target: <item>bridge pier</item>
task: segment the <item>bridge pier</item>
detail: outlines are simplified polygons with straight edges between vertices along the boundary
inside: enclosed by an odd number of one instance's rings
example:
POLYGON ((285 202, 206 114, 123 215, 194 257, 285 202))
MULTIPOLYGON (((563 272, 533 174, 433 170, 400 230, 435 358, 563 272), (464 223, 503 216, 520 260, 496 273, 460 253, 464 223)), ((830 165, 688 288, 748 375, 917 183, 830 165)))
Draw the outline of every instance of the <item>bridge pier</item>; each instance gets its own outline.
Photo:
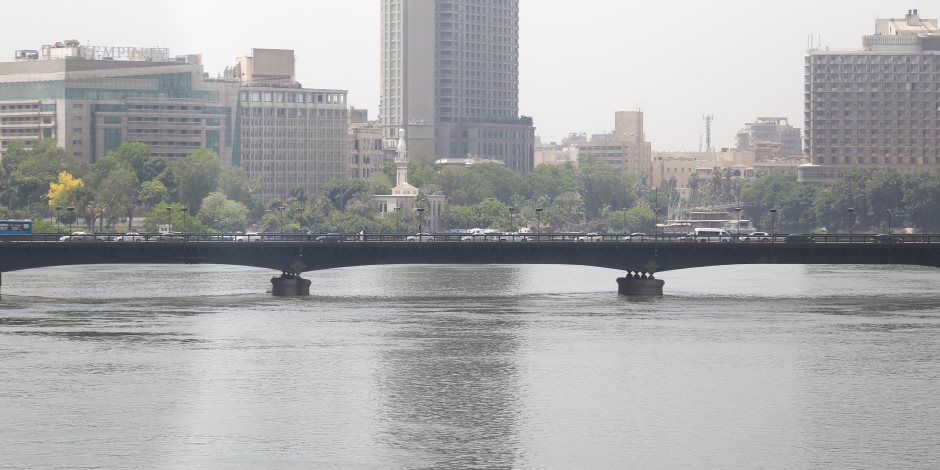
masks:
POLYGON ((655 279, 652 273, 630 271, 625 277, 617 278, 618 289, 618 293, 622 295, 663 295, 664 280, 655 279))
POLYGON ((272 295, 277 296, 305 296, 309 295, 309 288, 312 281, 301 278, 298 274, 283 272, 280 276, 271 278, 272 288, 272 295))

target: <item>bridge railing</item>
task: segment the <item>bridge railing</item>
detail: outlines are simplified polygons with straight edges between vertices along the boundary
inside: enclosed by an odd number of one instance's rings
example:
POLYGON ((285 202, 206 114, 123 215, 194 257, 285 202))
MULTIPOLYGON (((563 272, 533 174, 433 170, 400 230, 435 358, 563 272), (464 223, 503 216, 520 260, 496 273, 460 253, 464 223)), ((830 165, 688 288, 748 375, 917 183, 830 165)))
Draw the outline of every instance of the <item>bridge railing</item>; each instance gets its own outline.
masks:
POLYGON ((388 233, 311 233, 307 234, 285 233, 193 233, 187 232, 165 233, 84 233, 76 232, 71 234, 61 233, 36 233, 29 235, 0 235, 0 242, 75 243, 136 243, 147 242, 170 243, 347 243, 355 242, 404 243, 434 242, 439 243, 659 243, 697 243, 706 242, 729 243, 840 243, 883 243, 892 244, 915 243, 940 243, 940 234, 823 234, 811 233, 789 234, 700 236, 689 234, 607 234, 567 232, 563 233, 511 233, 489 234, 445 233, 400 234, 388 233))

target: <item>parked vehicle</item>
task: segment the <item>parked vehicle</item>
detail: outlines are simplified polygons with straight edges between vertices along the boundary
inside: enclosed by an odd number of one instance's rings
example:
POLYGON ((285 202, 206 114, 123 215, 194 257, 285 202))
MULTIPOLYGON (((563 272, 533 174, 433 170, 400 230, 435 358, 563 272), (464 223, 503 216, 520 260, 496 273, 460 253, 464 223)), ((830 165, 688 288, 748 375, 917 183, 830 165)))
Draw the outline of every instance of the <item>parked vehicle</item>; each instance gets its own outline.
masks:
POLYGON ((741 237, 741 241, 746 242, 756 241, 759 242, 767 242, 771 241, 771 237, 768 233, 764 232, 753 232, 745 236, 741 237))
POLYGON ((577 242, 599 242, 603 240, 603 236, 597 233, 592 232, 576 237, 575 240, 577 242))
POLYGON ((235 237, 235 242, 258 242, 262 241, 261 235, 255 232, 250 232, 243 234, 237 233, 235 237))

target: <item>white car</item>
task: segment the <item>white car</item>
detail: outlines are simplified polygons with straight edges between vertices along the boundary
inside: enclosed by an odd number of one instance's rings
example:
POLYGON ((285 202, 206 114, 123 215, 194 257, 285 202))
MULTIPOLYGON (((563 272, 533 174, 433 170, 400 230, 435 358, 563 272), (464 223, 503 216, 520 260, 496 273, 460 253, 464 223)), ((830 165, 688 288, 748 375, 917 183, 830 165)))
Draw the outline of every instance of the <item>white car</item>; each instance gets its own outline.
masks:
POLYGON ((576 239, 577 242, 598 242, 603 241, 603 236, 597 233, 592 232, 578 237, 576 239))
POLYGON ((85 232, 80 231, 76 231, 69 235, 65 235, 60 237, 59 241, 80 242, 95 242, 97 238, 85 232))
POLYGON ((645 233, 641 233, 637 232, 638 233, 631 233, 630 235, 623 237, 623 241, 632 242, 644 242, 648 241, 648 237, 645 233))
POLYGON ((117 237, 112 240, 115 242, 143 242, 147 241, 146 237, 136 232, 127 232, 126 234, 117 237))
POLYGON ((771 235, 765 232, 753 232, 745 236, 741 237, 741 241, 746 242, 756 241, 761 242, 767 242, 771 241, 771 235))
POLYGON ((244 234, 237 233, 235 237, 235 242, 259 242, 263 240, 260 234, 255 232, 248 232, 244 234))
POLYGON ((411 242, 434 242, 434 237, 429 233, 420 233, 406 237, 406 241, 411 242))

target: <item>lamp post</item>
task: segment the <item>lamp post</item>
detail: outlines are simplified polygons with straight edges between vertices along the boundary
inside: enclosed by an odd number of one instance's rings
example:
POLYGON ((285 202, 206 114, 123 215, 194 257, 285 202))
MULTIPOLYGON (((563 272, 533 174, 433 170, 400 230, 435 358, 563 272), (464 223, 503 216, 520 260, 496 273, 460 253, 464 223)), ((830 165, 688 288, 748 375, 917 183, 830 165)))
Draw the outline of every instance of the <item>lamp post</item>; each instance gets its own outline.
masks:
POLYGON ((423 221, 423 213, 425 209, 423 208, 417 208, 418 218, 418 228, 417 232, 418 234, 422 233, 423 221))
POLYGON ((279 206, 278 209, 280 211, 279 224, 279 232, 283 233, 285 223, 285 209, 287 209, 283 206, 279 206))
POLYGON ((628 209, 624 206, 622 209, 622 225, 623 235, 627 235, 627 216, 626 214, 628 209))
POLYGON ((886 233, 890 235, 891 233, 891 211, 892 210, 888 209, 884 212, 886 212, 887 218, 887 228, 886 233))
POLYGON ((776 208, 772 208, 768 210, 771 214, 772 220, 772 236, 775 241, 776 229, 776 218, 777 210, 776 208))
POLYGON ((73 215, 75 208, 70 206, 71 207, 67 207, 67 212, 68 210, 70 220, 69 223, 69 234, 71 234, 74 220, 73 215))
POLYGON ((188 209, 187 207, 183 207, 179 210, 181 211, 183 226, 183 233, 185 234, 188 230, 188 225, 186 217, 187 211, 188 213, 188 209))
POLYGON ((537 241, 541 240, 540 239, 541 233, 541 227, 540 216, 543 210, 544 209, 540 207, 535 209, 535 210, 537 217, 537 241))
POLYGON ((62 209, 59 205, 54 206, 54 207, 56 215, 56 233, 59 233, 59 225, 61 209, 62 209))
POLYGON ((742 208, 740 207, 735 207, 734 210, 737 214, 737 222, 736 237, 740 235, 741 214, 742 208))
POLYGON ((851 244, 854 233, 855 213, 855 208, 850 206, 847 210, 849 215, 850 221, 849 233, 850 237, 849 236, 849 241, 851 244))
POLYGON ((400 215, 401 207, 394 207, 395 218, 396 224, 396 234, 400 234, 400 227, 401 217, 400 215))
POLYGON ((513 219, 514 213, 516 209, 515 207, 510 207, 508 208, 509 216, 509 227, 507 231, 508 232, 513 232, 513 219))
POLYGON ((172 231, 171 228, 171 217, 172 207, 168 205, 166 208, 167 215, 167 219, 166 232, 169 233, 172 231))

